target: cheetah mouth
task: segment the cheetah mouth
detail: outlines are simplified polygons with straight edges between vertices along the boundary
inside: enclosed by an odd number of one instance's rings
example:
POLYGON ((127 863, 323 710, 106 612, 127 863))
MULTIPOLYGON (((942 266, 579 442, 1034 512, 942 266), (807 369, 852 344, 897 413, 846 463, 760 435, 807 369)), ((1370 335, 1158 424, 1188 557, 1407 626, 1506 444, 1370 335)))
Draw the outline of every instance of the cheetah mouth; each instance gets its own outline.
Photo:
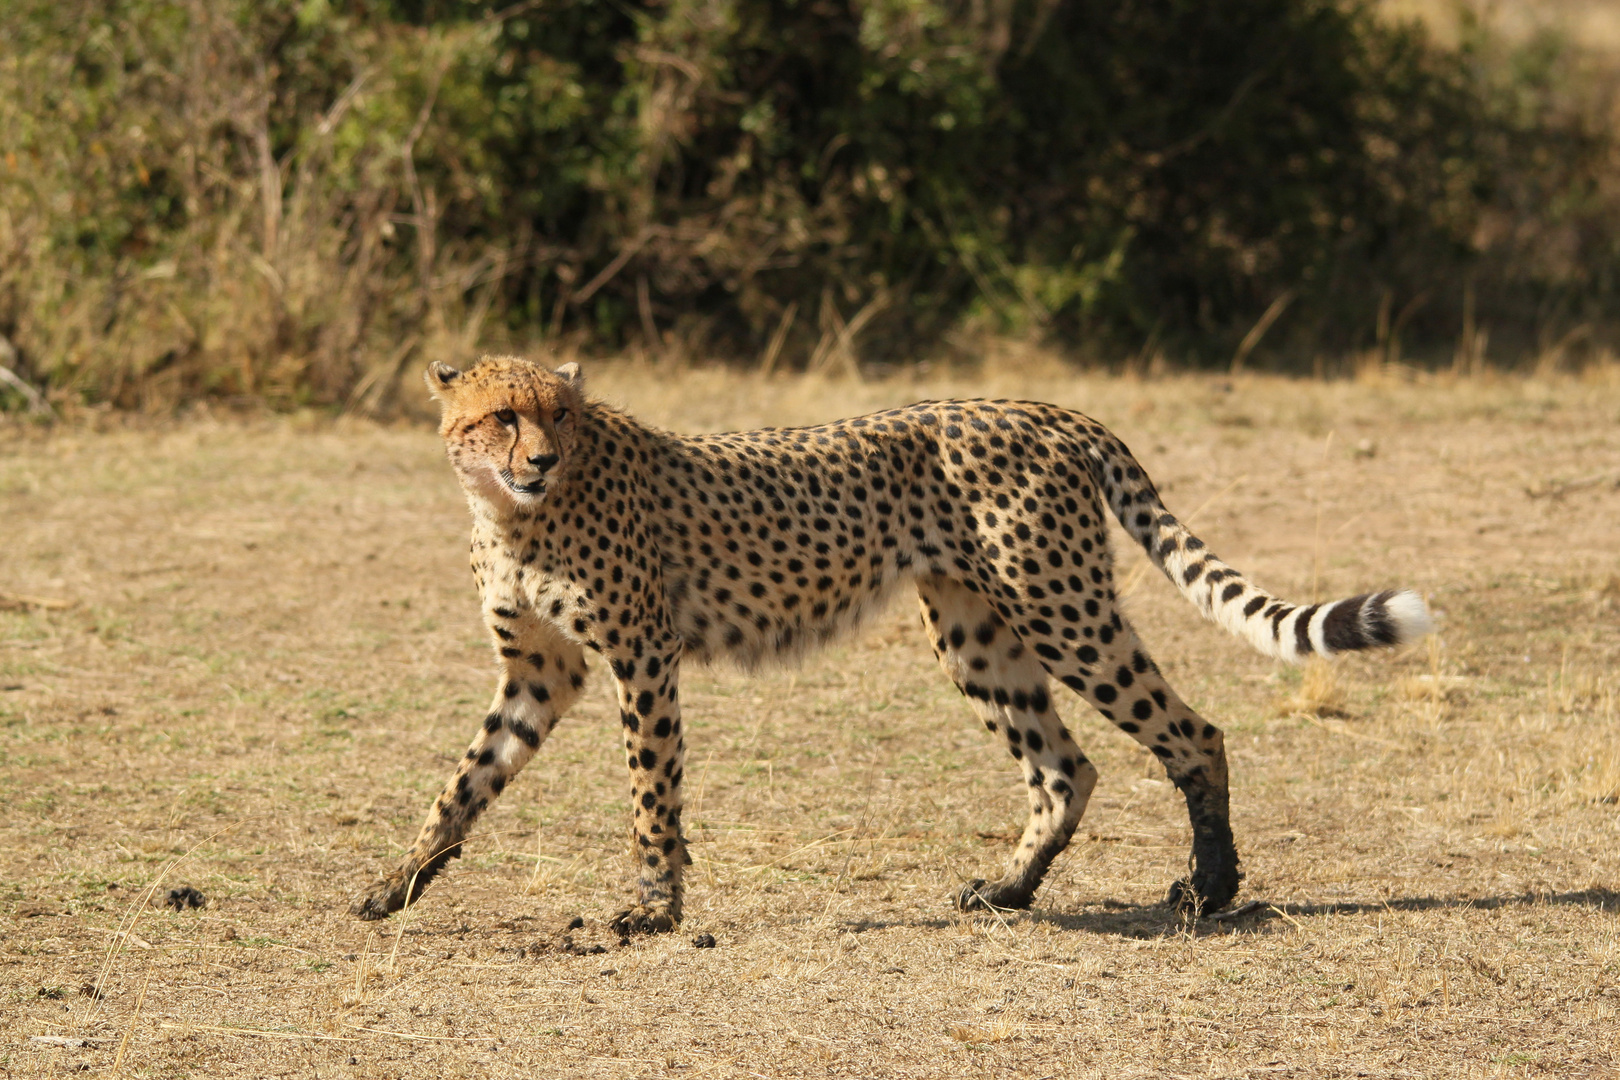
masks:
POLYGON ((503 481, 513 492, 527 496, 544 495, 547 486, 545 478, 542 476, 530 481, 521 482, 508 470, 503 469, 500 474, 503 481))

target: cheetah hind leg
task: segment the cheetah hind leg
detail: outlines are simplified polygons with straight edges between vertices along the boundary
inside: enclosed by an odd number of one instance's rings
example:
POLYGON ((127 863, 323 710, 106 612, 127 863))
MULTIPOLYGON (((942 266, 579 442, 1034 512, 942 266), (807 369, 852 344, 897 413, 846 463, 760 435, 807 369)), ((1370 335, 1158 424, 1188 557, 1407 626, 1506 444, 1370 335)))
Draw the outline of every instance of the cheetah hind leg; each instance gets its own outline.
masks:
POLYGON ((922 614, 937 658, 992 734, 999 735, 1024 772, 1030 806, 1029 819, 1005 875, 994 881, 975 879, 963 887, 955 898, 958 909, 1027 908, 1052 862, 1066 847, 1083 814, 1098 774, 1052 708, 1047 672, 985 601, 957 582, 934 576, 918 583, 922 614))
POLYGON ((1172 884, 1166 901, 1182 911, 1197 915, 1213 913, 1228 905, 1243 880, 1229 819, 1228 771, 1222 732, 1185 704, 1162 676, 1130 624, 1114 611, 1111 592, 1093 627, 1095 633, 1078 646, 1055 633, 1030 632, 1029 643, 1052 675, 1091 703, 1101 715, 1156 756, 1185 800, 1193 836, 1189 876, 1172 884))

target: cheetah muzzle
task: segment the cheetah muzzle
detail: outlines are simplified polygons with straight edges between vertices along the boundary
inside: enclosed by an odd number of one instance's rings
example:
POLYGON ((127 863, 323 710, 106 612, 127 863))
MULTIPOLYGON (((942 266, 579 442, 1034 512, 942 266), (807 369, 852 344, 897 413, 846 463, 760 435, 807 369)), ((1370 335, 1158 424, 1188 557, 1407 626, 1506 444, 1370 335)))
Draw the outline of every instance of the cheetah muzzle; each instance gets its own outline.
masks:
POLYGON ((1268 655, 1287 661, 1412 642, 1431 628, 1425 603, 1410 591, 1385 591, 1301 607, 1272 596, 1224 563, 1165 508, 1146 473, 1119 440, 1095 420, 1045 403, 994 401, 927 402, 819 427, 686 437, 655 429, 586 396, 576 364, 551 371, 516 358, 486 358, 465 371, 435 363, 425 377, 442 410, 440 431, 472 512, 471 566, 502 673, 480 729, 402 863, 355 902, 358 917, 378 920, 412 902, 461 847, 471 825, 534 754, 584 686, 587 648, 603 657, 617 689, 633 808, 632 841, 638 872, 636 903, 612 922, 620 934, 670 932, 680 921, 687 850, 681 822, 685 748, 677 686, 682 665, 726 657, 747 666, 794 654, 850 630, 907 580, 917 588, 924 623, 939 661, 991 733, 1003 739, 1026 778, 1031 815, 1003 877, 966 885, 955 899, 959 908, 1024 908, 1080 821, 1098 774, 1059 718, 1049 688, 1062 684, 1157 756, 1186 801, 1193 835, 1190 876, 1171 887, 1170 902, 1197 915, 1226 906, 1242 880, 1229 820, 1227 764, 1221 732, 1178 698, 1116 606, 1105 508, 1201 613, 1268 655))

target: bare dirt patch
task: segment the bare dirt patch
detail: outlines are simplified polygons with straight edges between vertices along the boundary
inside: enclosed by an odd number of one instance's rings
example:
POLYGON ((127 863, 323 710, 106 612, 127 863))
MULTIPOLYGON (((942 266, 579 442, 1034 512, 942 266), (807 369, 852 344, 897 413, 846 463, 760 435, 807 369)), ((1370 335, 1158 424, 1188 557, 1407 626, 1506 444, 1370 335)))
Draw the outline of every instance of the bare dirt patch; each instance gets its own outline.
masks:
POLYGON ((1146 382, 1027 373, 982 380, 848 384, 612 369, 592 373, 595 391, 681 430, 813 421, 935 395, 1019 395, 1077 406, 1114 427, 1222 557, 1298 601, 1402 584, 1428 594, 1442 630, 1421 648, 1305 672, 1278 668, 1209 625, 1122 545, 1130 614, 1180 693, 1228 732, 1237 838, 1247 874, 1237 917, 1183 926, 1158 902, 1187 856, 1186 816, 1156 763, 1071 698, 1065 717, 1104 775, 1079 834, 1027 914, 959 916, 947 899, 965 879, 1000 867, 1025 812, 1018 774, 934 665, 908 604, 800 668, 750 678, 722 669, 689 675, 691 893, 680 933, 621 946, 603 922, 626 896, 628 815, 610 692, 602 676, 418 908, 379 927, 350 920, 346 900, 406 844, 479 719, 493 673, 465 563, 465 509, 430 431, 297 422, 192 422, 156 431, 8 433, 0 447, 0 1052, 4 1075, 637 1077, 1616 1076, 1620 1027, 1620 387, 1613 381, 1411 383, 1391 376, 1337 384, 1193 379, 1146 382))

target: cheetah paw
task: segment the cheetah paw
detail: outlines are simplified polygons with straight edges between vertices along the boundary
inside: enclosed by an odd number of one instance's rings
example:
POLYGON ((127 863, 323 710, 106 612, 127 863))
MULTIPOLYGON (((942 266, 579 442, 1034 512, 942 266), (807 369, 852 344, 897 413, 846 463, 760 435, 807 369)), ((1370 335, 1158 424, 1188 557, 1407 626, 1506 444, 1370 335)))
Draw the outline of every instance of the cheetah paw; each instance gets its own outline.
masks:
POLYGON ((350 907, 351 914, 364 921, 382 920, 406 906, 406 885, 403 880, 396 881, 393 875, 381 880, 357 896, 350 907))
POLYGON ((983 879, 972 879, 955 895, 955 906, 962 911, 989 911, 1028 908, 1030 897, 1000 883, 987 882, 983 879))
POLYGON ((614 915, 609 927, 621 938, 627 938, 634 934, 654 934, 672 932, 677 926, 680 920, 666 908, 638 905, 614 915))
POLYGON ((1191 879, 1177 879, 1169 888, 1165 902, 1178 912, 1198 918, 1216 913, 1226 907, 1237 891, 1241 877, 1235 874, 1227 876, 1201 875, 1195 872, 1191 879))

